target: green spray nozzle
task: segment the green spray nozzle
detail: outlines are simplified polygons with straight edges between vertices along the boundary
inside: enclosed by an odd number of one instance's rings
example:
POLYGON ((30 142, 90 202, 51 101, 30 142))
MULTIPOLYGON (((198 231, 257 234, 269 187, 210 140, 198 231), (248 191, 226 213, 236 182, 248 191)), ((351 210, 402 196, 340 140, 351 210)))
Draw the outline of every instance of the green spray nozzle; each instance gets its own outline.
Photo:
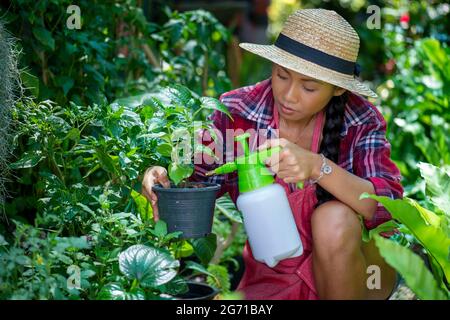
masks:
MULTIPOLYGON (((235 137, 235 140, 241 144, 243 151, 243 155, 236 158, 234 162, 229 162, 207 173, 206 175, 221 174, 231 173, 237 170, 239 178, 239 192, 247 192, 272 184, 274 181, 273 175, 265 165, 265 160, 274 154, 282 151, 280 146, 253 152, 250 152, 247 140, 250 136, 249 132, 235 137)), ((300 188, 303 188, 303 182, 300 182, 296 185, 300 188)))

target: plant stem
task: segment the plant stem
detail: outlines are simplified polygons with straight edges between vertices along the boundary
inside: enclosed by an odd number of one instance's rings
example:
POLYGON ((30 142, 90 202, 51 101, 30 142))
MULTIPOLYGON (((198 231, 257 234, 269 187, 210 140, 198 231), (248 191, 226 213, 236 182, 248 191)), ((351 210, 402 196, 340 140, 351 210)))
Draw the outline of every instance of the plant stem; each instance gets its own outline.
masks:
POLYGON ((202 90, 204 97, 206 94, 206 93, 208 86, 208 53, 209 52, 205 51, 204 58, 204 62, 202 80, 202 90))
POLYGON ((218 241, 217 247, 214 255, 210 263, 213 264, 217 264, 219 263, 224 251, 231 245, 239 229, 240 225, 240 223, 233 221, 231 227, 231 231, 227 238, 222 242, 218 241))

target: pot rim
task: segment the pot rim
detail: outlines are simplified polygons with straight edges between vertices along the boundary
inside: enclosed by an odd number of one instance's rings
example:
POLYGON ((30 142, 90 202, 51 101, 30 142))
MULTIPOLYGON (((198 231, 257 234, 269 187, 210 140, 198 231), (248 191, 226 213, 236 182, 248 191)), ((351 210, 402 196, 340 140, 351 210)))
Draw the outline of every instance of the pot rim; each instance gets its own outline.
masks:
POLYGON ((210 297, 213 298, 218 295, 221 291, 218 289, 206 283, 192 280, 185 281, 188 286, 195 287, 195 286, 200 287, 211 289, 213 291, 210 293, 199 297, 191 298, 181 298, 177 295, 173 296, 176 300, 203 300, 210 297))
POLYGON ((189 192, 193 192, 214 191, 218 191, 221 187, 221 185, 217 183, 203 182, 193 182, 193 184, 202 184, 206 185, 206 187, 196 188, 173 188, 174 184, 172 182, 170 188, 164 188, 161 184, 157 184, 152 187, 152 190, 160 192, 174 193, 178 193, 182 192, 184 193, 189 192))

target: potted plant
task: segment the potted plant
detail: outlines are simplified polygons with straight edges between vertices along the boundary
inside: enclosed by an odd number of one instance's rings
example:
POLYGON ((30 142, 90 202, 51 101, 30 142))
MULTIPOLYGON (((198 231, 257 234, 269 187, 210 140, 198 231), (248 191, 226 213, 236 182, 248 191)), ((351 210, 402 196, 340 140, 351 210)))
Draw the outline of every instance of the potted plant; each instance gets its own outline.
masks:
POLYGON ((167 223, 169 232, 182 231, 182 238, 197 238, 206 236, 211 233, 216 196, 221 185, 203 182, 193 182, 187 181, 194 171, 193 159, 196 153, 204 153, 216 159, 212 150, 196 140, 201 129, 209 131, 214 140, 218 139, 211 128, 211 121, 205 119, 203 112, 207 110, 219 110, 231 118, 227 109, 219 100, 209 97, 200 97, 186 87, 179 85, 174 85, 163 89, 155 95, 148 97, 147 103, 152 105, 157 112, 155 116, 162 117, 165 122, 163 127, 159 128, 158 137, 160 141, 156 149, 157 153, 168 159, 168 175, 171 182, 170 188, 165 188, 160 185, 153 186, 153 190, 158 198, 159 217, 167 223))

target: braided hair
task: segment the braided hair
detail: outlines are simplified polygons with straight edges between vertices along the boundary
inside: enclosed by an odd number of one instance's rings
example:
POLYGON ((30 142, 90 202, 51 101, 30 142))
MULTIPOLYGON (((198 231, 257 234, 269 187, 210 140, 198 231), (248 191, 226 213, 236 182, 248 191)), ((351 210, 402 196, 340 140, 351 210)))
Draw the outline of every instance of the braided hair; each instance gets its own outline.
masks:
MULTIPOLYGON (((347 101, 347 92, 339 96, 335 96, 331 99, 326 108, 326 120, 323 131, 323 138, 320 147, 320 152, 328 159, 338 164, 339 157, 340 141, 340 134, 343 122, 345 106, 347 101)), ((316 207, 334 198, 331 194, 318 185, 317 184, 316 195, 318 200, 316 207)))

